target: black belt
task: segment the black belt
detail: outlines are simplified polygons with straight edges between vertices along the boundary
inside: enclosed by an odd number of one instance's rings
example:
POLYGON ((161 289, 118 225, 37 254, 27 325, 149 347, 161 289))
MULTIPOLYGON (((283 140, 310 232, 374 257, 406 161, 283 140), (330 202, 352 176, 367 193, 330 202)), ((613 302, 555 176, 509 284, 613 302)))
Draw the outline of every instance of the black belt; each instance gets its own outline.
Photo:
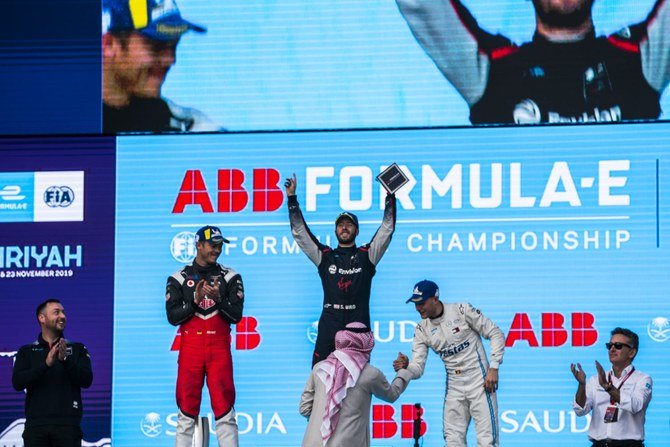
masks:
POLYGON ((592 447, 644 447, 643 441, 637 440, 617 440, 607 439, 605 440, 592 440, 592 447))

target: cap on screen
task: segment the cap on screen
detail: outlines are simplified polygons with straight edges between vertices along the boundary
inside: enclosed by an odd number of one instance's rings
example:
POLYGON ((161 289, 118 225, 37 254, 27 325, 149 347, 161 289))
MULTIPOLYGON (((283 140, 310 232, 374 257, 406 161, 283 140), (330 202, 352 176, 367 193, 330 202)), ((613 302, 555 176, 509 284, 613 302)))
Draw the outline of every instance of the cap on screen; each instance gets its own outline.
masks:
POLYGON ((109 31, 136 31, 154 40, 166 41, 177 40, 185 33, 190 30, 201 33, 206 32, 206 28, 188 21, 183 18, 174 0, 103 0, 103 34, 109 31))

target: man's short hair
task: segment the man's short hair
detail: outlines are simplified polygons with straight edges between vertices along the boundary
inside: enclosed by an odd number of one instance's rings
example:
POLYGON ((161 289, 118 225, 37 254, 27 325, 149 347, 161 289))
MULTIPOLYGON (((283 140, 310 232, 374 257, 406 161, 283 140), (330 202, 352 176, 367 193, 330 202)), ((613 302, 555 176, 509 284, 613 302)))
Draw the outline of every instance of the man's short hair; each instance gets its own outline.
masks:
POLYGON ((639 336, 634 332, 626 328, 616 327, 611 331, 611 335, 619 334, 623 335, 628 338, 630 344, 635 350, 639 350, 639 336))
POLYGON ((36 317, 39 318, 39 314, 42 313, 49 303, 57 303, 61 304, 61 302, 57 299, 55 299, 51 298, 39 304, 36 309, 36 317))

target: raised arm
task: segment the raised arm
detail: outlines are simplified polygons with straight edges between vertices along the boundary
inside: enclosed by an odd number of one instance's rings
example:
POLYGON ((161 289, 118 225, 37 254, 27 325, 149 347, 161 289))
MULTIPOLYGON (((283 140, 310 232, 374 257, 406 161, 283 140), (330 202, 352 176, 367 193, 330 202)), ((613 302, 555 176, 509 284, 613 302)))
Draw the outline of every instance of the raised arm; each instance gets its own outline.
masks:
POLYGON ((396 218, 396 199, 395 195, 386 195, 385 206, 382 222, 380 226, 369 244, 368 252, 370 261, 375 265, 377 265, 389 246, 395 228, 396 218))
POLYGON ((586 379, 580 366, 578 371, 582 371, 577 373, 575 376, 578 382, 578 386, 573 403, 573 410, 577 416, 584 416, 590 413, 593 407, 595 397, 594 394, 598 388, 598 380, 596 376, 586 379))
POLYGON ((311 232, 308 227, 304 219, 297 200, 296 191, 297 180, 295 174, 290 178, 286 178, 285 185, 288 202, 289 219, 291 227, 292 234, 296 242, 300 248, 317 267, 320 265, 322 257, 322 250, 329 249, 325 245, 321 244, 311 232))
POLYGON ((586 375, 580 363, 571 363, 571 371, 573 375, 578 382, 578 386, 577 390, 575 394, 574 404, 579 413, 576 411, 576 415, 580 416, 591 409, 586 410, 586 375))
POLYGON ((661 94, 670 82, 670 0, 657 0, 652 10, 644 22, 630 27, 630 32, 633 38, 639 37, 640 41, 640 50, 643 74, 650 85, 661 94))
POLYGON ((491 35, 480 28, 475 19, 459 0, 396 0, 399 8, 419 44, 433 61, 437 67, 467 102, 471 106, 480 100, 486 89, 490 66, 491 52, 495 49, 512 46, 511 42, 504 37, 491 35))

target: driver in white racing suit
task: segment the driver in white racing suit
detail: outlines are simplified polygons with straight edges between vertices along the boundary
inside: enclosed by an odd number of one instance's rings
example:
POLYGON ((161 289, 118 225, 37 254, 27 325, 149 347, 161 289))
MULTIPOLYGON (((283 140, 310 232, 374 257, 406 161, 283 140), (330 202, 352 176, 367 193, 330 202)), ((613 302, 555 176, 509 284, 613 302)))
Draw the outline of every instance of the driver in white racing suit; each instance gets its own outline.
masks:
POLYGON ((447 374, 447 386, 443 416, 444 436, 448 447, 466 447, 466 435, 470 420, 474 419, 478 447, 493 447, 499 445, 499 429, 496 393, 498 382, 498 369, 503 357, 505 342, 504 334, 492 321, 469 303, 442 303, 439 299, 439 288, 433 281, 423 280, 416 284, 412 295, 406 302, 413 302, 422 319, 416 326, 413 341, 411 361, 401 352, 393 363, 395 371, 405 368, 412 372, 412 379, 417 379, 423 375, 429 348, 439 355, 444 363, 447 374), (491 362, 488 361, 481 337, 491 341, 491 362))

